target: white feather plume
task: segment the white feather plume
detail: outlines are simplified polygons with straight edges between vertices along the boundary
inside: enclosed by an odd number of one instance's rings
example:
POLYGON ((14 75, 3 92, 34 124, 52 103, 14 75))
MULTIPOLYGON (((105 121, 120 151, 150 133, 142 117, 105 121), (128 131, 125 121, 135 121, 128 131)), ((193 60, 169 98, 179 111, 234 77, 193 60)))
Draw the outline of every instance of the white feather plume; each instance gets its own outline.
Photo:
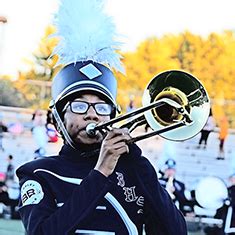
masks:
POLYGON ((84 61, 91 60, 106 65, 112 69, 113 68, 118 71, 124 73, 124 69, 121 62, 121 55, 115 52, 120 49, 121 43, 117 41, 115 41, 117 37, 115 26, 111 17, 105 14, 103 9, 105 0, 60 0, 60 4, 58 12, 55 17, 55 24, 57 28, 57 32, 51 36, 59 37, 59 42, 53 51, 52 55, 56 54, 59 55, 59 60, 57 64, 64 64, 75 63, 78 61, 84 61))

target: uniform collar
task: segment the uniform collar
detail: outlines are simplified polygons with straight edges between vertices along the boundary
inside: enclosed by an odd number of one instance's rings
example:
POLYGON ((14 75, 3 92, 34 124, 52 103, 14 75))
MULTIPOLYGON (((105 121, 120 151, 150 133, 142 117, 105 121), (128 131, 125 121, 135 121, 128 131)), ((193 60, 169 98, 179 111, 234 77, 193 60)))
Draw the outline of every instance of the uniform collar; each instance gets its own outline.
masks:
MULTIPOLYGON (((65 143, 62 147, 62 148, 59 153, 59 157, 60 156, 68 160, 76 162, 92 161, 97 161, 98 159, 99 154, 101 145, 81 145, 76 149, 75 149, 70 146, 66 144, 65 143)), ((129 154, 131 158, 141 156, 142 152, 140 148, 135 144, 131 144, 130 146, 129 144, 129 154)))
POLYGON ((82 161, 92 160, 97 160, 98 158, 99 153, 100 149, 100 145, 81 145, 77 146, 77 149, 72 148, 70 145, 64 144, 61 149, 58 155, 68 160, 77 162, 82 161))

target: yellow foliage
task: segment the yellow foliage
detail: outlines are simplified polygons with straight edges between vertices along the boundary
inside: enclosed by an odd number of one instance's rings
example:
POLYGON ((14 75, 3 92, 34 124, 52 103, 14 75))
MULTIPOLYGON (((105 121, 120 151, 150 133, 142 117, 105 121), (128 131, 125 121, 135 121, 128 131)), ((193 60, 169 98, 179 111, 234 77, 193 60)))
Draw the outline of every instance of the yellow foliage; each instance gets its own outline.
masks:
MULTIPOLYGON (((126 77, 117 73, 119 85, 119 91, 118 101, 124 108, 128 105, 131 95, 135 95, 135 102, 139 107, 141 104, 141 97, 146 86, 151 79, 160 72, 172 69, 182 69, 194 75, 200 80, 207 90, 212 102, 212 106, 214 114, 217 119, 224 114, 230 116, 230 124, 234 119, 235 113, 235 90, 234 86, 235 68, 235 39, 233 31, 227 31, 221 34, 212 33, 206 38, 196 35, 187 31, 178 35, 166 35, 161 38, 151 37, 140 43, 136 51, 123 54, 123 60, 126 70, 126 77), (228 101, 232 101, 234 105, 227 105, 228 101)), ((235 127, 235 120, 233 124, 235 127)))
MULTIPOLYGON (((231 125, 235 126, 235 121, 232 125, 231 121, 234 120, 235 112, 235 88, 234 84, 235 72, 235 36, 233 31, 226 31, 221 34, 212 33, 207 37, 195 35, 188 31, 176 35, 168 34, 160 38, 155 37, 151 37, 141 42, 135 51, 123 53, 123 63, 126 70, 126 76, 115 72, 118 82, 118 102, 122 107, 124 112, 130 100, 134 97, 136 106, 141 106, 142 94, 149 81, 159 73, 167 70, 178 69, 187 71, 197 77, 204 85, 207 90, 212 102, 213 113, 217 119, 224 114, 229 115, 231 125)), ((35 79, 50 81, 59 68, 53 68, 58 59, 56 56, 48 58, 57 43, 56 39, 47 36, 55 32, 54 27, 50 26, 46 29, 45 35, 42 39, 35 54, 36 61, 28 61, 32 68, 28 73, 19 73, 19 80, 15 84, 19 89, 23 91, 25 95, 28 99, 32 100, 36 92, 25 85, 25 81, 29 79, 35 79)), ((45 99, 45 102, 41 102, 44 108, 49 99, 45 99)))

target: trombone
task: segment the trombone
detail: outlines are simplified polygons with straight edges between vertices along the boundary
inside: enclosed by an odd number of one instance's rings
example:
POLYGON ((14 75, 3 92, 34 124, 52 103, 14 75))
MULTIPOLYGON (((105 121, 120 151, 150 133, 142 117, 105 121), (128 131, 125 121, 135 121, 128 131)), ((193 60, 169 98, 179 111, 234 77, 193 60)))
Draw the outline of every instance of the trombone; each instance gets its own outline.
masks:
POLYGON ((131 133, 134 130, 139 126, 147 124, 150 126, 153 131, 142 135, 131 138, 128 143, 132 143, 157 135, 170 140, 179 141, 185 140, 191 138, 200 132, 204 125, 205 125, 209 115, 210 105, 208 94, 199 80, 190 74, 179 70, 170 70, 161 73, 154 77, 145 88, 142 100, 143 107, 100 124, 91 123, 86 126, 86 131, 89 136, 96 136, 98 131, 104 132, 112 129, 112 125, 127 119, 134 118, 124 124, 119 128, 128 128, 131 133))

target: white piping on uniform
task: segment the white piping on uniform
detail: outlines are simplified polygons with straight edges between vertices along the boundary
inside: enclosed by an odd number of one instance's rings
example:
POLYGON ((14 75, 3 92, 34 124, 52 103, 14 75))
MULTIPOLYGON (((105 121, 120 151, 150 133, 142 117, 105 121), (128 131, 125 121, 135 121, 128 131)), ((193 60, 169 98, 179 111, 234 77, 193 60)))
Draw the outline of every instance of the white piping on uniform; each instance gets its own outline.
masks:
MULTIPOLYGON (((129 233, 129 235, 138 235, 138 231, 135 225, 131 220, 124 209, 114 196, 110 193, 108 192, 104 197, 114 208, 117 212, 123 221, 129 233)), ((61 180, 69 183, 78 184, 78 185, 81 183, 82 179, 77 178, 73 178, 61 176, 55 173, 45 169, 37 169, 33 171, 35 172, 33 173, 40 172, 45 172, 52 175, 61 180)))

